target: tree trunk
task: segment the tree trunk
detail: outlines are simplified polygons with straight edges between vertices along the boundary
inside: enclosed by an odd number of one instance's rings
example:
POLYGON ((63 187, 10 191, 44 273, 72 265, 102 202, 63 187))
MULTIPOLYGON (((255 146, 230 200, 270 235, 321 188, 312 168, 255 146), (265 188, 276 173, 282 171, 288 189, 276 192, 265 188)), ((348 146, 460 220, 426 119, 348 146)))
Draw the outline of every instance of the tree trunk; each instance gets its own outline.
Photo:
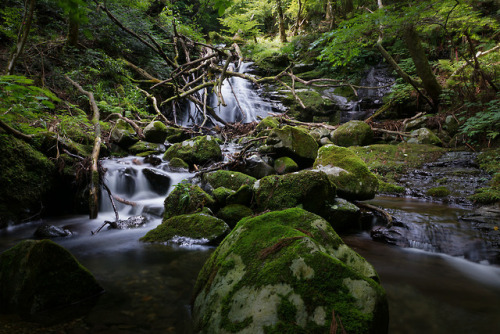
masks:
POLYGON ((75 20, 73 20, 70 16, 69 23, 68 34, 67 41, 68 45, 76 47, 78 43, 79 25, 79 23, 75 20))
POLYGON ((416 68, 417 75, 421 78, 423 87, 431 98, 435 107, 439 105, 439 100, 442 89, 441 85, 438 82, 433 72, 420 39, 416 31, 414 26, 410 24, 405 27, 403 37, 406 45, 409 51, 416 68))
POLYGON ((280 40, 282 43, 286 43, 287 41, 285 27, 284 19, 284 15, 283 11, 282 4, 281 0, 275 0, 277 1, 277 5, 279 24, 279 28, 280 40))
POLYGON ((25 14, 23 18, 23 22, 18 34, 18 38, 15 50, 12 53, 9 59, 8 64, 5 72, 9 75, 13 74, 14 65, 16 61, 22 53, 24 47, 29 34, 33 17, 34 9, 36 0, 30 0, 29 4, 29 8, 25 8, 25 14))

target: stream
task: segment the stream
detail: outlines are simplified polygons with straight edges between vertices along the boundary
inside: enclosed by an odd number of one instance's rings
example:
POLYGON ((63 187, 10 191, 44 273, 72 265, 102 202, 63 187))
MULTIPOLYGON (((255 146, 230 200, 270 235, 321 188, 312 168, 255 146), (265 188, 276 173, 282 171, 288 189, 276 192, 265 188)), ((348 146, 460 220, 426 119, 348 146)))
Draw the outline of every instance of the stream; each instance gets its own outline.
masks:
MULTIPOLYGON (((46 219, 0 229, 0 253, 21 241, 32 238, 37 227, 44 223, 66 228, 72 232, 73 236, 53 239, 67 249, 86 267, 93 273, 105 291, 98 299, 42 314, 36 319, 41 325, 25 322, 14 316, 0 315, 0 333, 87 333, 98 334, 121 333, 192 333, 190 307, 192 291, 199 271, 215 248, 193 244, 187 240, 183 245, 151 244, 140 242, 139 238, 161 223, 164 197, 182 180, 194 175, 186 172, 175 172, 165 161, 155 167, 136 156, 118 159, 104 159, 103 166, 107 169, 105 180, 113 194, 136 203, 135 207, 117 203, 121 220, 136 215, 143 215, 148 219, 145 225, 135 229, 120 230, 103 228, 99 233, 92 235, 102 224, 104 220, 115 220, 110 200, 102 193, 101 211, 97 220, 89 220, 87 216, 71 216, 46 219), (168 186, 157 187, 160 183, 168 186)), ((500 333, 500 267, 489 263, 479 236, 473 233, 467 223, 459 222, 458 218, 469 211, 465 208, 413 199, 378 197, 368 203, 386 208, 398 219, 412 227, 412 242, 404 248, 373 241, 367 231, 342 236, 345 242, 364 257, 375 267, 388 294, 390 314, 390 333, 500 333)), ((254 121, 261 114, 245 114, 251 110, 262 110, 254 104, 270 105, 258 101, 245 107, 246 100, 255 98, 237 77, 231 84, 239 102, 228 100, 229 116, 223 116, 227 121, 240 120, 247 122, 254 121)), ((229 84, 222 89, 231 89, 229 84)))

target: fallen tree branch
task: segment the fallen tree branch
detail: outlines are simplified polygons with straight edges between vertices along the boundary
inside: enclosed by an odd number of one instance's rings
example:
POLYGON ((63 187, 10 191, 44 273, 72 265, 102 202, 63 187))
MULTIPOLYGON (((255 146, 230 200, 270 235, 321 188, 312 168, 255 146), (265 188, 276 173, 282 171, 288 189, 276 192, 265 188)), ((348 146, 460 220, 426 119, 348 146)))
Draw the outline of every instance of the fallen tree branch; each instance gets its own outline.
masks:
POLYGON ((364 208, 369 210, 374 211, 382 215, 386 221, 386 224, 388 228, 392 227, 393 221, 393 219, 391 215, 386 211, 382 209, 367 203, 354 202, 354 204, 360 208, 364 208))
POLYGON ((0 127, 4 129, 7 133, 11 134, 15 137, 24 141, 28 142, 28 143, 32 141, 33 137, 33 135, 27 135, 11 127, 0 119, 0 127))
POLYGON ((121 119, 131 125, 134 129, 139 138, 142 140, 145 138, 142 130, 134 121, 118 113, 113 113, 108 116, 105 121, 107 121, 114 117, 117 117, 121 119))

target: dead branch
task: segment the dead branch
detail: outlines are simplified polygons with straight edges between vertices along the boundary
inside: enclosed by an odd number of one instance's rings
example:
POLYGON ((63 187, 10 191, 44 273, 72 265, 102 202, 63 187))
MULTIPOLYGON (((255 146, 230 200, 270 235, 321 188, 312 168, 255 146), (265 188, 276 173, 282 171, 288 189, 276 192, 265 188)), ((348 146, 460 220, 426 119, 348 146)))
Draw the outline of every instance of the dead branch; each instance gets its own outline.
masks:
POLYGON ((127 200, 115 195, 113 195, 113 199, 114 199, 119 202, 123 204, 129 205, 134 207, 137 206, 137 203, 132 201, 127 200))
POLYGON ((354 202, 354 204, 360 208, 364 208, 369 210, 374 211, 382 215, 386 221, 386 224, 388 228, 392 227, 393 221, 393 219, 391 215, 386 211, 382 209, 372 205, 365 203, 358 202, 354 202))
POLYGON ((105 120, 106 121, 110 120, 111 118, 116 117, 121 119, 131 125, 134 129, 139 138, 142 140, 145 138, 142 129, 134 121, 118 113, 112 113, 114 114, 110 114, 105 120))

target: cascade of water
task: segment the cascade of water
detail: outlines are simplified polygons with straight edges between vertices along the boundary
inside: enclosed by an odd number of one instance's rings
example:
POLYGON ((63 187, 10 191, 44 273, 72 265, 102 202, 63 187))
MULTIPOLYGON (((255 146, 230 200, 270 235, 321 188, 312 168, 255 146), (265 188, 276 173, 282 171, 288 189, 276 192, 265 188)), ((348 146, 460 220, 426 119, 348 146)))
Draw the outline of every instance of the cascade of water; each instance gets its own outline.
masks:
MULTIPOLYGON (((229 123, 239 122, 248 123, 256 121, 258 117, 266 117, 273 109, 273 104, 269 101, 264 100, 258 93, 249 81, 239 77, 229 77, 222 83, 221 92, 226 106, 220 104, 214 92, 209 94, 209 104, 220 118, 229 123)), ((196 124, 201 124, 203 120, 202 112, 191 102, 185 106, 182 114, 179 118, 179 123, 185 126, 196 124)), ((247 74, 252 63, 248 62, 242 62, 239 68, 234 68, 231 64, 230 69, 238 72, 247 74)), ((202 91, 198 92, 202 95, 202 91)))

